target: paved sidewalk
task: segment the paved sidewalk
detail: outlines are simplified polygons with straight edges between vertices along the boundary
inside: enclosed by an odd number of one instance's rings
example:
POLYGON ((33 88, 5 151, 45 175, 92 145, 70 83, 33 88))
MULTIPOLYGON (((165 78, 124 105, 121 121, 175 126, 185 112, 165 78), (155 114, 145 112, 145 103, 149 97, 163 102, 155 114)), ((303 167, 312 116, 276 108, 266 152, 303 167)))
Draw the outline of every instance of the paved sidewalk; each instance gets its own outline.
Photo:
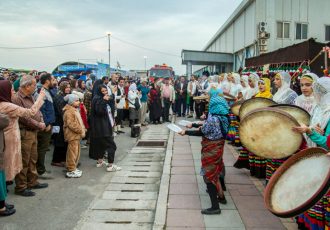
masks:
POLYGON ((199 175, 200 169, 200 155, 201 147, 200 143, 201 137, 193 137, 174 135, 173 152, 167 214, 166 229, 219 229, 224 229, 228 230, 233 229, 286 229, 281 220, 273 215, 265 208, 262 194, 256 187, 255 183, 245 170, 240 170, 233 167, 232 166, 236 160, 234 156, 234 149, 230 146, 225 145, 224 158, 226 169, 226 178, 227 192, 225 192, 226 198, 228 202, 226 205, 221 205, 222 213, 219 215, 202 215, 200 211, 205 208, 209 208, 211 205, 209 197, 206 191, 206 187, 201 176, 199 175))

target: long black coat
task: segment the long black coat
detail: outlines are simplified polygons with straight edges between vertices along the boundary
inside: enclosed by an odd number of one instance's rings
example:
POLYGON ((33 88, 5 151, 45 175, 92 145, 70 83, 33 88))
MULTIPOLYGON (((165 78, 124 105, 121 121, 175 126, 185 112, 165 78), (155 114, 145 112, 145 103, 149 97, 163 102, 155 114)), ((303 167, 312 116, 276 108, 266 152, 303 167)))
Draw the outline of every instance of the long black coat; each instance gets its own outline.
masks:
POLYGON ((100 96, 95 96, 92 101, 90 121, 90 142, 89 157, 96 160, 103 158, 105 151, 108 151, 108 154, 116 151, 116 144, 114 143, 113 132, 108 113, 107 109, 107 105, 112 103, 110 101, 106 101, 100 96))

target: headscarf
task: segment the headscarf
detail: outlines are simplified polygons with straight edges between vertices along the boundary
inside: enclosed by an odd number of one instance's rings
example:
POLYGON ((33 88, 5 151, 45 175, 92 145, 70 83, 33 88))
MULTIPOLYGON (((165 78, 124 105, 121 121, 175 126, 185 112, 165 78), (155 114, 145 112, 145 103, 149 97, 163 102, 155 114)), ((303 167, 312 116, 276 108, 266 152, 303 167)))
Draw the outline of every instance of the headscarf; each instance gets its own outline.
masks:
POLYGON ((240 83, 240 75, 237 73, 231 73, 231 75, 232 75, 234 79, 234 83, 231 83, 229 94, 230 94, 235 97, 237 97, 239 93, 240 92, 242 91, 242 87, 240 83))
POLYGON ((252 81, 254 84, 254 88, 250 88, 247 93, 246 97, 248 98, 246 99, 249 99, 256 95, 259 91, 258 86, 259 76, 255 73, 250 73, 248 80, 252 81))
POLYGON ((93 86, 92 80, 88 80, 87 82, 86 80, 86 89, 88 90, 92 90, 92 86, 93 86))
POLYGON ((99 96, 103 97, 102 93, 101 93, 99 88, 101 84, 102 85, 103 85, 103 81, 101 79, 97 79, 99 80, 96 80, 93 86, 92 93, 92 98, 96 97, 94 96, 99 96))
POLYGON ((129 88, 130 91, 136 91, 137 89, 137 87, 135 83, 132 83, 129 88))
POLYGON ((242 90, 243 98, 244 100, 249 99, 251 98, 247 98, 248 94, 248 92, 250 89, 250 87, 248 83, 248 76, 246 75, 242 75, 241 77, 241 81, 243 81, 245 85, 244 87, 242 84, 242 90))
MULTIPOLYGON (((304 95, 303 94, 297 97, 294 104, 304 109, 312 115, 313 113, 313 111, 317 103, 316 104, 316 100, 314 96, 314 93, 311 94, 311 95, 307 97, 304 95)), ((318 77, 316 74, 312 73, 306 73, 301 77, 301 81, 302 79, 306 79, 313 83, 317 81, 318 77)))
MULTIPOLYGON (((314 127, 318 124, 320 125, 321 129, 325 129, 329 122, 330 118, 330 77, 322 77, 317 80, 317 81, 313 83, 313 90, 314 96, 316 100, 317 105, 316 106, 313 113, 310 124, 310 127, 314 127)), ((314 147, 317 145, 314 143, 310 144, 309 143, 309 147, 314 147)))
POLYGON ((58 94, 63 95, 61 96, 65 96, 65 89, 66 89, 69 84, 70 86, 69 82, 65 81, 62 81, 59 85, 59 89, 58 94))
POLYGON ((259 91, 255 96, 255 97, 268 98, 272 98, 271 88, 271 84, 270 79, 266 78, 262 78, 258 81, 261 83, 265 85, 265 91, 263 92, 262 93, 259 89, 259 91))
POLYGON ((11 100, 11 92, 12 86, 10 82, 11 81, 5 80, 0 80, 0 102, 11 102, 9 103, 13 102, 11 100))
POLYGON ((297 96, 298 96, 296 92, 295 92, 290 88, 291 76, 289 73, 283 71, 283 72, 278 73, 276 76, 280 76, 282 85, 281 86, 275 94, 273 98, 274 101, 280 104, 293 104, 294 101, 297 96))

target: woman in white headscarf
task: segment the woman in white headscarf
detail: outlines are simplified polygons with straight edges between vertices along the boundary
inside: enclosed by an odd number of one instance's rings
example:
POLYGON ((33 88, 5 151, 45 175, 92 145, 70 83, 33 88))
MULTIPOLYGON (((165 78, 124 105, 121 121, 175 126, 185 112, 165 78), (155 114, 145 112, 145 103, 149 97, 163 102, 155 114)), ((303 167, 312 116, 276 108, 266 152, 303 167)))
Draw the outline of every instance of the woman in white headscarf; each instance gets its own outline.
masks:
POLYGON ((251 73, 248 78, 248 83, 250 88, 249 89, 247 92, 247 96, 246 94, 247 99, 249 99, 255 96, 259 91, 258 84, 259 80, 259 76, 255 73, 251 73))
POLYGON ((277 91, 274 95, 273 100, 279 104, 293 104, 298 95, 297 94, 297 93, 290 88, 291 79, 291 75, 289 73, 285 72, 281 72, 277 74, 276 75, 274 81, 275 86, 278 90, 277 91))
POLYGON ((251 89, 249 85, 249 77, 246 75, 242 75, 241 78, 240 82, 241 82, 242 87, 242 91, 241 91, 243 99, 246 100, 251 98, 252 96, 250 98, 249 92, 251 89))
MULTIPOLYGON (((313 85, 314 96, 316 99, 317 104, 314 110, 312 117, 310 126, 302 125, 299 127, 294 127, 293 129, 298 132, 302 133, 306 133, 309 138, 318 146, 329 150, 327 143, 327 138, 330 134, 330 77, 322 77, 317 80, 313 85)), ((300 227, 306 227, 310 229, 328 229, 330 225, 330 192, 328 192, 316 205, 304 213, 298 216, 297 221, 300 227)))
POLYGON ((140 98, 141 96, 138 91, 135 83, 132 83, 129 88, 128 96, 129 108, 129 115, 130 127, 133 125, 138 123, 139 117, 139 112, 141 105, 140 98))

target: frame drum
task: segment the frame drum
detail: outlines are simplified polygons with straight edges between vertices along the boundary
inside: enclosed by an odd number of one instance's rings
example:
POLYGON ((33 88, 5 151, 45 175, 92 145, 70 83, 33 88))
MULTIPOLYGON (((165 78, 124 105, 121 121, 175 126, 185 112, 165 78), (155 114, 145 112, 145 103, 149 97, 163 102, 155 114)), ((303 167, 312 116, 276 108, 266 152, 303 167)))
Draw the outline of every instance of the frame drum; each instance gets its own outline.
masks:
POLYGON ((291 157, 282 164, 272 176, 265 190, 264 197, 265 205, 274 215, 285 218, 294 217, 306 211, 312 207, 325 195, 326 195, 330 186, 330 156, 326 156, 327 150, 320 148, 310 148, 299 152, 291 157))
POLYGON ((232 112, 235 116, 239 116, 239 111, 241 106, 244 101, 245 100, 241 100, 236 102, 231 106, 231 110, 232 112))
POLYGON ((261 108, 268 107, 272 105, 276 105, 277 103, 272 100, 267 98, 262 98, 258 97, 256 98, 252 98, 245 101, 244 102, 241 106, 239 112, 239 116, 241 120, 246 114, 255 109, 261 108))
POLYGON ((280 109, 288 113, 294 117, 298 122, 299 123, 306 124, 304 125, 309 126, 311 117, 309 113, 307 111, 300 107, 295 105, 283 104, 279 104, 275 105, 269 106, 275 108, 280 109))
POLYGON ((267 107, 253 110, 249 113, 241 120, 239 128, 239 134, 242 145, 259 157, 271 159, 279 159, 287 157, 299 150, 303 140, 303 135, 292 130, 292 127, 299 126, 299 124, 296 119, 286 112, 279 109, 267 107))

